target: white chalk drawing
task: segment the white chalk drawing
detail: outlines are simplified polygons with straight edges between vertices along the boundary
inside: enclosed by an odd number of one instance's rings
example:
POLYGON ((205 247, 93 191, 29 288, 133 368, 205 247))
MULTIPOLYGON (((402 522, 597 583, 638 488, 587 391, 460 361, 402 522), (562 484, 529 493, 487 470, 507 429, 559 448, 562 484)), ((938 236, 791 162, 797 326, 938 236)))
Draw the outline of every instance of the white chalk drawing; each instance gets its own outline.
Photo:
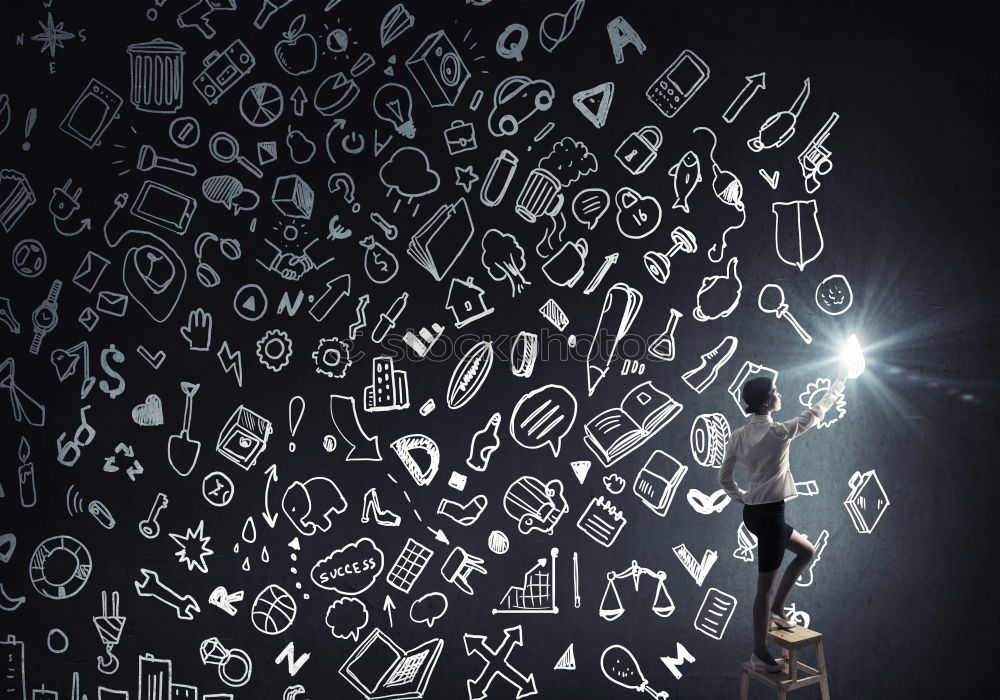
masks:
POLYGON ((691 427, 689 440, 692 456, 697 464, 705 467, 720 468, 731 432, 730 426, 725 416, 720 413, 705 413, 696 417, 691 427))
POLYGON ((163 416, 162 403, 159 397, 155 394, 149 394, 146 398, 144 402, 134 406, 131 412, 131 416, 134 423, 141 426, 157 426, 163 424, 163 416))
POLYGON ((375 92, 372 103, 373 110, 376 116, 390 124, 398 134, 410 139, 414 138, 416 131, 413 121, 412 106, 412 95, 407 87, 398 83, 391 82, 383 85, 375 92))
POLYGON ((709 261, 716 263, 721 262, 724 256, 729 232, 740 229, 745 224, 747 216, 745 206, 743 202, 743 184, 732 171, 722 170, 715 158, 715 150, 718 144, 718 139, 714 131, 707 127, 702 126, 694 128, 693 133, 704 131, 712 136, 712 146, 709 153, 709 158, 712 164, 712 188, 717 200, 724 205, 734 208, 741 214, 741 222, 737 225, 731 225, 724 230, 721 236, 720 244, 713 244, 708 253, 709 261))
POLYGON ((810 94, 810 79, 806 77, 802 89, 789 109, 780 111, 768 117, 760 127, 758 135, 750 139, 747 144, 751 151, 758 152, 765 149, 778 148, 785 144, 794 134, 798 118, 810 94))
POLYGON ((772 190, 776 190, 780 179, 780 171, 776 170, 770 173, 763 169, 759 169, 758 172, 765 181, 770 186, 772 190))
POLYGON ((35 239, 24 239, 16 244, 12 252, 11 263, 15 271, 23 277, 32 278, 42 275, 47 265, 47 253, 42 243, 35 239))
POLYGON ((55 279, 51 284, 48 294, 40 304, 36 307, 31 316, 33 335, 29 348, 29 353, 36 356, 39 352, 43 339, 54 329, 58 322, 58 298, 62 285, 61 280, 55 279))
POLYGON ((509 539, 502 531, 496 530, 492 530, 488 538, 488 546, 491 552, 495 554, 505 554, 509 549, 510 544, 509 539))
POLYGON ((781 286, 770 282, 762 287, 758 297, 758 308, 765 313, 772 314, 778 318, 787 320, 806 344, 811 344, 812 338, 809 332, 805 331, 788 309, 789 308, 785 301, 784 292, 781 286))
POLYGON ((295 481, 288 486, 282 498, 282 510, 288 519, 300 534, 308 536, 320 532, 328 532, 333 525, 329 513, 342 514, 347 508, 347 503, 338 486, 327 477, 313 477, 303 482, 295 481))
POLYGON ((537 449, 545 445, 549 446, 554 456, 558 456, 563 438, 571 430, 576 418, 577 402, 574 396, 562 385, 549 384, 524 394, 513 409, 508 427, 512 438, 520 445, 529 449, 537 449))
POLYGON ((679 251, 690 254, 697 251, 697 244, 694 235, 688 230, 678 225, 671 232, 672 247, 665 253, 652 250, 644 254, 643 259, 647 271, 658 284, 665 284, 669 278, 671 269, 670 258, 679 251))
POLYGON ((475 524, 488 505, 488 501, 485 495, 480 494, 463 504, 447 498, 441 498, 436 513, 442 515, 460 525, 467 526, 475 524))
POLYGON ((266 449, 268 437, 274 430, 270 421, 244 406, 240 405, 233 413, 220 431, 216 447, 217 452, 245 470, 249 470, 256 462, 259 455, 266 449))
POLYGON ((554 667, 554 670, 576 670, 576 661, 574 647, 574 643, 570 643, 570 644, 557 661, 554 667))
POLYGON ((835 316, 842 314, 852 307, 853 299, 853 292, 847 279, 843 275, 835 274, 827 277, 817 285, 815 293, 815 300, 818 307, 826 314, 835 316))
POLYGON ((213 471, 205 476, 202 483, 202 493, 207 502, 215 507, 224 507, 230 503, 235 493, 235 487, 230 477, 221 471, 213 471))
POLYGON ((798 200, 787 202, 773 202, 772 211, 775 217, 775 244, 778 257, 787 264, 796 267, 801 271, 822 253, 824 246, 824 241, 818 220, 817 200, 798 200))
POLYGON ((713 384, 722 368, 731 358, 738 345, 738 339, 734 336, 727 336, 713 348, 702 355, 698 365, 682 375, 682 379, 691 389, 700 394, 713 384))
POLYGON ((738 547, 733 553, 733 557, 740 559, 748 563, 752 563, 755 559, 753 551, 757 547, 758 541, 757 537, 746 527, 745 523, 741 521, 740 525, 737 531, 737 537, 738 547))
POLYGON ((198 351, 208 351, 211 346, 213 316, 202 308, 198 307, 189 312, 186 324, 180 328, 180 333, 188 344, 188 349, 198 351))
MULTIPOLYGON (((613 98, 615 86, 614 82, 605 82, 592 88, 581 90, 574 94, 572 98, 573 105, 597 128, 602 128, 606 122, 613 98)), ((582 4, 583 0, 577 0, 582 4)))
POLYGON ((369 616, 367 607, 363 601, 351 596, 344 596, 333 602, 326 610, 325 622, 334 637, 341 639, 350 639, 356 642, 361 630, 368 624, 369 616))
POLYGON ((86 411, 90 410, 91 405, 89 404, 80 408, 80 424, 76 429, 72 439, 66 440, 67 433, 61 433, 56 442, 57 448, 57 461, 65 466, 74 466, 82 454, 81 448, 90 444, 96 436, 96 432, 86 419, 86 411))
POLYGON ((73 181, 69 178, 63 186, 54 188, 48 204, 48 209, 51 214, 54 228, 63 236, 74 236, 91 228, 91 221, 90 217, 69 221, 80 208, 79 199, 84 188, 78 187, 71 195, 69 191, 73 181))
POLYGON ((496 412, 491 415, 484 427, 474 434, 470 443, 469 454, 466 459, 466 464, 471 468, 477 471, 486 471, 493 452, 499 447, 500 443, 498 434, 501 417, 500 412, 496 412))
POLYGON ((734 257, 728 261, 725 274, 706 276, 702 281, 697 293, 696 306, 692 312, 692 316, 699 322, 705 322, 728 317, 740 302, 743 286, 742 281, 737 272, 738 258, 734 257))
POLYGON ((288 334, 279 329, 270 329, 256 342, 256 354, 262 365, 273 372, 278 372, 289 364, 293 350, 293 343, 288 334))
POLYGON ((545 16, 539 26, 539 42, 546 51, 551 53, 563 42, 569 38, 575 27, 583 11, 585 0, 573 0, 566 12, 554 12, 545 16))
POLYGON ((207 573, 206 557, 214 553, 207 545, 212 537, 205 536, 203 531, 204 521, 199 521, 198 527, 193 530, 189 527, 184 535, 168 533, 169 537, 180 547, 174 554, 182 564, 186 564, 189 572, 196 568, 203 573, 207 573))
POLYGON ((458 278, 453 278, 449 286, 449 290, 445 305, 446 309, 450 310, 455 318, 455 328, 460 328, 474 321, 484 317, 492 313, 494 309, 487 306, 484 297, 485 291, 476 284, 471 276, 464 279, 458 278))
POLYGON ((428 436, 418 433, 414 433, 399 438, 389 444, 416 483, 421 486, 426 486, 432 481, 438 470, 440 459, 440 451, 436 442, 428 436), (419 462, 414 455, 414 451, 425 454, 419 462))
POLYGON ((638 592, 640 579, 645 576, 657 580, 656 589, 651 607, 653 613, 662 618, 669 617, 676 610, 665 584, 667 574, 661 570, 655 571, 644 566, 640 566, 636 560, 632 560, 631 565, 620 571, 609 571, 606 575, 608 582, 602 597, 599 612, 600 617, 608 622, 618 619, 625 611, 618 590, 616 582, 630 577, 633 582, 635 591, 638 592))
POLYGON ((151 597, 174 609, 178 619, 188 621, 192 620, 195 613, 200 612, 200 608, 196 600, 190 595, 181 595, 161 582, 158 573, 152 570, 140 568, 141 580, 134 581, 136 593, 141 597, 151 597))
POLYGON ((615 644, 604 649, 601 658, 601 669, 604 676, 617 685, 639 693, 645 692, 656 700, 664 700, 670 696, 666 691, 655 691, 649 687, 649 682, 643 674, 638 662, 630 650, 623 646, 615 644))
MULTIPOLYGON (((92 150, 101 144, 101 140, 107 130, 120 115, 123 99, 114 91, 99 81, 92 78, 66 113, 60 124, 60 130, 92 150)), ((0 221, 8 232, 12 223, 8 224, 8 218, 0 216, 0 221)), ((13 222, 23 213, 23 208, 14 208, 13 222)), ((32 192, 29 203, 34 203, 34 196, 32 192)), ((8 171, 0 171, 1 176, 8 171)))
POLYGON ((663 141, 662 131, 654 125, 647 125, 633 132, 623 140, 615 152, 615 157, 621 165, 633 175, 639 175, 646 171, 656 158, 663 141))
POLYGON ((40 595, 53 600, 63 600, 74 596, 79 593, 88 581, 92 571, 92 560, 89 550, 77 539, 68 535, 48 537, 38 544, 32 554, 29 564, 29 576, 33 586, 40 595))
POLYGON ((511 585, 498 603, 500 607, 491 609, 492 614, 530 613, 539 614, 557 614, 559 610, 555 597, 556 585, 556 560, 559 550, 554 546, 549 553, 549 557, 539 558, 529 570, 524 572, 521 586, 511 585))
POLYGON ((101 591, 101 615, 92 617, 92 619, 105 650, 103 655, 98 657, 97 667, 100 672, 108 675, 113 674, 118 670, 119 661, 113 652, 114 647, 119 643, 127 617, 119 615, 119 591, 113 591, 111 595, 111 605, 108 605, 107 591, 101 591))
POLYGON ((245 650, 234 647, 230 649, 224 646, 217 637, 212 637, 203 641, 198 649, 203 664, 216 666, 220 681, 231 687, 241 687, 249 681, 252 674, 252 660, 245 650))
POLYGON ((874 469, 863 472, 855 471, 847 482, 851 492, 844 501, 844 505, 850 515, 852 523, 859 534, 870 534, 883 516, 890 502, 880 481, 874 469))
POLYGON ((660 659, 675 678, 680 681, 683 675, 679 667, 685 663, 694 663, 696 659, 680 642, 676 642, 676 656, 673 657, 669 656, 660 657, 660 659))
POLYGON ((72 281, 85 291, 89 293, 98 285, 103 274, 110 263, 106 258, 92 251, 88 251, 75 272, 73 276, 72 281))
POLYGON ((713 550, 706 550, 700 561, 694 558, 694 557, 683 543, 674 547, 673 551, 681 562, 685 569, 700 587, 702 585, 708 573, 718 558, 717 552, 713 550))
POLYGON ((407 247, 407 254, 431 274, 437 281, 441 281, 467 246, 475 231, 465 198, 461 198, 453 204, 442 205, 420 228, 412 237, 407 247))
POLYGON ((495 136, 510 136, 517 133, 521 124, 540 111, 547 111, 554 102, 555 90, 550 82, 543 80, 535 80, 523 75, 515 75, 501 81, 494 90, 493 103, 487 122, 490 132, 495 136))
POLYGON ((318 560, 309 573, 313 583, 326 590, 331 590, 343 595, 353 596, 365 592, 372 586, 383 570, 384 564, 384 555, 372 539, 364 537, 332 551, 329 555, 318 560))
POLYGON ((446 394, 447 405, 452 409, 458 409, 471 400, 479 391, 482 387, 491 370, 494 358, 494 352, 492 346, 488 340, 481 340, 466 352, 455 367, 451 375, 446 394))
POLYGON ((401 519, 399 515, 387 509, 383 509, 380 505, 376 488, 372 487, 365 494, 363 498, 362 512, 360 519, 362 523, 368 523, 371 517, 374 517, 376 523, 382 526, 395 527, 400 525, 401 519))
POLYGON ((365 639, 360 642, 338 669, 339 675, 343 678, 367 700, 416 699, 423 698, 444 644, 439 638, 429 640, 409 650, 405 650, 392 641, 380 628, 374 627, 365 639))
POLYGON ((646 96, 662 115, 669 118, 677 114, 707 81, 710 75, 710 70, 706 63, 696 54, 689 50, 683 50, 664 72, 647 88, 646 96))
MULTIPOLYGON (((384 48, 415 25, 415 18, 402 3, 397 3, 384 14, 380 24, 380 45, 384 48)), ((327 2, 328 6, 332 3, 327 2)))
POLYGON ((594 334, 595 340, 588 351, 587 364, 588 394, 592 396, 597 385, 607 373, 616 351, 619 342, 627 333, 639 311, 643 300, 642 294, 626 284, 618 282, 611 286, 606 293, 601 313, 594 334), (602 340, 610 333, 612 337, 611 347, 606 356, 602 356, 602 351, 605 344, 602 340))
POLYGON ((201 446, 201 442, 190 438, 191 413, 194 397, 201 385, 188 382, 181 382, 180 386, 185 396, 185 411, 181 429, 179 433, 171 435, 168 441, 167 453, 169 463, 179 475, 186 476, 190 474, 197 462, 201 446))
POLYGON ((214 133, 209 142, 209 153, 218 161, 225 164, 237 163, 257 178, 263 178, 263 172, 251 161, 241 153, 239 142, 228 132, 221 131, 214 133))
POLYGON ((689 213, 688 200, 697 185, 702 179, 699 157, 692 151, 688 151, 667 171, 673 178, 673 188, 676 197, 671 209, 681 209, 685 213, 689 213))
POLYGON ((633 46, 640 55, 644 54, 647 47, 631 24, 623 16, 618 16, 607 23, 607 31, 612 50, 615 64, 620 64, 624 63, 624 46, 633 46))
POLYGON ((721 640, 731 620, 737 604, 737 598, 719 589, 712 587, 706 593, 702 603, 695 617, 694 628, 709 637, 717 640, 721 640))
POLYGON ((477 678, 467 680, 467 688, 469 700, 483 700, 488 697, 489 689, 498 677, 504 679, 516 689, 518 699, 537 694, 537 688, 533 674, 526 675, 509 660, 514 648, 523 646, 523 632, 522 625, 503 629, 503 638, 495 649, 487 644, 487 636, 465 633, 463 639, 466 656, 476 655, 485 663, 477 678))
POLYGON ((592 499, 577 521, 577 527, 597 543, 607 548, 614 544, 627 522, 624 513, 603 496, 599 496, 592 499))
POLYGON ((490 207, 496 206, 504 197, 516 171, 519 161, 518 157, 508 149, 504 149, 494 159, 480 189, 480 199, 483 204, 490 207))
POLYGON ((470 76, 470 73, 463 60, 444 30, 440 30, 427 35, 405 62, 407 69, 431 107, 454 106, 470 76))
POLYGON ((431 592, 415 600, 411 605, 409 613, 410 618, 413 622, 418 624, 423 623, 427 624, 428 628, 433 627, 435 621, 443 617, 448 608, 448 598, 439 592, 431 592))
MULTIPOLYGON (((806 408, 812 406, 820 400, 831 387, 831 380, 827 378, 819 378, 814 381, 808 383, 805 389, 798 397, 801 405, 806 408)), ((839 394, 835 402, 825 414, 823 419, 817 423, 817 430, 831 426, 846 415, 846 401, 843 394, 839 394)))
MULTIPOLYGON (((116 524, 116 520, 106 505, 99 500, 93 499, 86 506, 87 512, 103 527, 108 530, 113 529, 116 524)), ((67 510, 72 518, 83 512, 85 501, 77 490, 75 484, 71 484, 67 489, 66 500, 67 510)))
MULTIPOLYGON (((564 330, 568 325, 569 321, 568 317, 555 300, 549 298, 538 311, 541 315, 560 331, 564 330)), ((592 376, 588 369, 588 380, 592 376)), ((606 370, 605 368, 600 376, 602 377, 606 370)), ((598 368, 598 372, 602 371, 598 368)))
POLYGON ((676 326, 683 314, 675 309, 671 308, 668 320, 664 329, 652 342, 649 346, 648 352, 653 357, 659 360, 670 361, 674 359, 676 352, 676 341, 674 337, 676 326))
MULTIPOLYGON (((593 230, 610 206, 610 198, 606 190, 599 188, 587 188, 577 193, 572 202, 571 210, 575 218, 581 223, 587 225, 588 230, 593 230)), ((598 283, 591 282, 586 289, 592 290, 591 286, 596 287, 607 268, 603 266, 599 272, 594 275, 598 283)), ((613 253, 607 257, 613 256, 616 261, 618 253, 613 253)))
POLYGON ((745 77, 746 84, 742 88, 729 105, 723 114, 722 117, 725 122, 730 124, 736 119, 752 98, 756 95, 758 91, 766 89, 766 73, 762 72, 757 74, 751 75, 745 77))
POLYGON ((818 190, 821 184, 819 180, 820 176, 828 174, 833 169, 832 153, 824 144, 840 116, 834 111, 824 124, 817 132, 799 155, 797 159, 800 165, 804 181, 804 187, 807 193, 811 194, 818 190))
POLYGON ((688 467, 682 464, 672 456, 660 450, 656 450, 651 455, 641 470, 637 473, 633 486, 633 491, 646 506, 662 518, 666 515, 679 487, 680 482, 688 471, 688 467))
POLYGON ((517 522, 519 532, 526 535, 534 531, 550 535, 562 517, 569 509, 564 494, 564 488, 561 480, 553 479, 546 483, 533 476, 525 475, 514 480, 504 494, 504 511, 517 522))
POLYGON ((512 298, 525 289, 531 282, 525 279, 522 273, 526 264, 524 251, 513 235, 491 227, 481 238, 481 246, 482 252, 480 260, 490 277, 496 281, 507 281, 510 285, 512 298))
POLYGON ((341 440, 350 447, 344 459, 348 461, 382 461, 378 436, 370 437, 365 431, 360 423, 354 397, 330 394, 330 411, 332 423, 341 440))
POLYGON ((602 479, 602 483, 609 493, 616 495, 621 493, 624 489, 626 485, 625 479, 615 473, 606 474, 602 479))
POLYGON ((629 239, 641 239, 653 233, 659 226, 663 214, 659 203, 653 196, 645 196, 630 187, 621 187, 616 194, 615 201, 617 209, 617 226, 620 233, 629 239))
POLYGON ((647 442, 677 416, 683 408, 682 404, 653 385, 650 380, 633 387, 622 399, 619 404, 600 413, 586 423, 584 441, 605 467, 609 467, 647 442))
POLYGON ((297 613, 297 603, 285 589, 276 584, 270 584, 261 590, 254 600, 251 610, 251 620, 254 627, 259 631, 268 635, 277 635, 288 629, 294 621, 297 613))
POLYGON ((688 489, 687 498, 687 502, 692 508, 696 512, 703 515, 709 515, 720 512, 732 501, 723 489, 719 489, 708 495, 696 488, 688 489))
POLYGON ((386 578, 387 583, 403 593, 409 593, 413 585, 423 572, 433 555, 433 551, 412 538, 408 538, 403 548, 392 566, 387 573, 386 578))
POLYGON ((163 510, 168 506, 168 499, 165 493, 159 492, 155 498, 149 513, 146 518, 139 522, 138 527, 141 534, 148 539, 154 539, 159 536, 160 530, 160 526, 158 519, 163 510))

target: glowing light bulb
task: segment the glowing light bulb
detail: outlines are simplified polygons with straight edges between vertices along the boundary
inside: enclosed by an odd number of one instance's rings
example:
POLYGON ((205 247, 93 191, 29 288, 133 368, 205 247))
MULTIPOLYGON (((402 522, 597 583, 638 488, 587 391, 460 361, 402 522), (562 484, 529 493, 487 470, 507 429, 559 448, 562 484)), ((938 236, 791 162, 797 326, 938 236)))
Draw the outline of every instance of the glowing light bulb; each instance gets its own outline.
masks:
POLYGON ((388 83, 379 88, 373 99, 373 106, 376 116, 392 124, 397 132, 404 137, 411 139, 415 136, 415 127, 412 120, 412 96, 407 87, 397 83, 388 83))
POLYGON ((858 339, 856 335, 852 334, 848 339, 841 353, 841 358, 848 366, 848 379, 855 379, 862 374, 865 368, 865 359, 858 339))

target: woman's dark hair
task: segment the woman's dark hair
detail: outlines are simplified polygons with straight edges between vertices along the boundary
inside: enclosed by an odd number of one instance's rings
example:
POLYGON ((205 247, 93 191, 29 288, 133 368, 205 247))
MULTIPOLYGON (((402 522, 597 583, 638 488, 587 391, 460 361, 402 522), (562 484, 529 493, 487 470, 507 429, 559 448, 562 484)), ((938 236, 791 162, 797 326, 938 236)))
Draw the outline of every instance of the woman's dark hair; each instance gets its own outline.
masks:
POLYGON ((744 410, 748 415, 756 412, 760 405, 767 402, 773 383, 769 377, 755 377, 744 383, 742 390, 742 397, 747 406, 744 410))

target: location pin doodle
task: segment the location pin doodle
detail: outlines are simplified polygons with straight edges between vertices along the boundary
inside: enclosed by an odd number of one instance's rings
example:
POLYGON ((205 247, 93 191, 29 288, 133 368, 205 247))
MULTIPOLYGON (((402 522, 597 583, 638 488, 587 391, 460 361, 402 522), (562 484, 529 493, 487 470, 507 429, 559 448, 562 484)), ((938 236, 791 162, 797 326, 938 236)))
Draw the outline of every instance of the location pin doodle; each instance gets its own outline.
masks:
MULTIPOLYGON (((289 423, 291 435, 293 439, 303 416, 305 407, 305 400, 300 396, 294 396, 289 402, 288 411, 289 423)), ((295 441, 289 442, 289 452, 294 452, 296 448, 295 441)))

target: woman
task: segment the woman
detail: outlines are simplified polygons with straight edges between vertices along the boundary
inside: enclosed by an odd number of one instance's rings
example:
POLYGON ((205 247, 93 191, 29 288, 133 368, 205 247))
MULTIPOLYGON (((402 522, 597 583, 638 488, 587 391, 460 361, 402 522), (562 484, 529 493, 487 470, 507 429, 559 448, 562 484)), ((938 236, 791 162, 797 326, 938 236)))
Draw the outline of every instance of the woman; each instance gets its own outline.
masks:
POLYGON ((786 671, 784 659, 775 659, 766 647, 766 633, 770 622, 787 630, 796 626, 784 616, 783 608, 786 597, 795 581, 814 556, 815 548, 784 520, 784 501, 797 497, 794 480, 789 467, 789 445, 792 440, 817 424, 841 394, 847 377, 847 367, 841 364, 837 379, 822 398, 795 418, 782 422, 773 422, 771 414, 781 408, 781 396, 771 378, 759 377, 748 380, 741 390, 746 414, 753 414, 748 424, 733 431, 719 472, 719 483, 731 498, 744 503, 743 518, 746 528, 757 537, 759 575, 753 609, 754 650, 751 659, 752 668, 772 672, 786 671), (750 481, 748 490, 739 489, 733 478, 733 469, 738 460, 747 469, 750 481), (772 602, 771 594, 786 547, 796 556, 788 565, 772 602))

